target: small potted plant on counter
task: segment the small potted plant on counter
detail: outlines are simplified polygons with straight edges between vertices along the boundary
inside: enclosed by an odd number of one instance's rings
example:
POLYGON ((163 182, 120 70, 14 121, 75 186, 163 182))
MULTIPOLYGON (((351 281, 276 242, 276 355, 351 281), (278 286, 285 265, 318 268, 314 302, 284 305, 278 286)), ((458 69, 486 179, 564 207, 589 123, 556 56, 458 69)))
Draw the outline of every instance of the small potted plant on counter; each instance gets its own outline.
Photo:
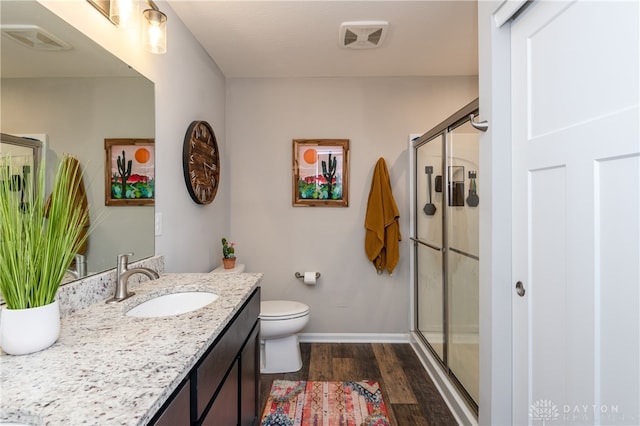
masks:
POLYGON ((41 164, 35 180, 29 179, 23 183, 32 192, 27 204, 15 191, 8 176, 0 176, 0 291, 6 305, 3 309, 0 324, 1 346, 6 353, 17 355, 40 351, 52 345, 58 339, 60 328, 60 310, 56 296, 58 288, 79 247, 83 244, 88 234, 84 228, 88 221, 88 209, 84 199, 84 189, 78 160, 66 154, 58 166, 54 179, 51 195, 45 199, 45 167, 41 164))
POLYGON ((235 251, 234 247, 235 243, 229 241, 223 237, 221 241, 223 250, 223 261, 224 269, 233 269, 235 266, 236 257, 235 256, 235 251))

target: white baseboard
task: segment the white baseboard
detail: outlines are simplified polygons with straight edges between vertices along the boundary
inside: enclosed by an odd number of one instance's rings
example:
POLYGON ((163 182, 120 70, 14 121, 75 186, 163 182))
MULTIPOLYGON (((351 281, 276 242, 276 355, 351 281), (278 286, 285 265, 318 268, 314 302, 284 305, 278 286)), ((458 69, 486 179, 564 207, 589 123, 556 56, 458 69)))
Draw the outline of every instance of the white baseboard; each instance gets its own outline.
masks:
POLYGON ((470 410, 462 396, 458 392, 454 385, 450 381, 438 362, 433 356, 429 350, 415 334, 411 332, 410 337, 410 343, 418 357, 427 371, 437 389, 459 424, 477 426, 478 422, 476 415, 470 410))
POLYGON ((381 334, 377 333, 299 333, 299 342, 328 343, 409 343, 410 341, 408 333, 385 333, 381 334))

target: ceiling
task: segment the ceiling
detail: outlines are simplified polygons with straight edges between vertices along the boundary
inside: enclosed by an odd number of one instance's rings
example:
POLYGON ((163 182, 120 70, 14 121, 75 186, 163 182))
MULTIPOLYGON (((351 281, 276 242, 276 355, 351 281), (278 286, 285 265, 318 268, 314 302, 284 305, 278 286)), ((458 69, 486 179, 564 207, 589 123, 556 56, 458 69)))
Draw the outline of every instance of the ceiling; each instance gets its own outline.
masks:
MULTIPOLYGON (((262 0, 166 0, 170 6, 217 64, 227 78, 390 76, 440 76, 477 75, 477 2, 457 0, 437 1, 400 1, 290 0, 284 1, 262 0), (342 21, 388 21, 388 32, 382 45, 374 49, 356 50, 340 47, 339 31, 342 21)), ((0 0, 1 24, 36 24, 73 46, 72 50, 55 52, 29 50, 3 35, 0 39, 2 77, 80 76, 137 75, 126 64, 116 60, 93 42, 35 1, 14 1, 0 0)), ((171 49, 171 17, 168 24, 168 48, 171 49)))
MULTIPOLYGON (((237 0, 167 0, 168 3, 228 78, 297 77, 438 76, 478 75, 477 44, 477 1, 448 0, 444 1, 385 1, 301 0, 278 1, 266 0, 251 1, 237 0), (338 34, 342 21, 389 21, 387 37, 379 48, 360 50, 348 49, 340 46, 338 34)), ((171 49, 170 22, 167 49, 171 49)))
POLYGON ((43 29, 49 34, 71 46, 70 50, 51 51, 29 48, 2 34, 0 38, 0 75, 4 78, 70 77, 101 76, 140 76, 137 72, 102 48, 79 31, 35 1, 16 1, 0 0, 0 28, 4 30, 16 25, 34 25, 43 29))

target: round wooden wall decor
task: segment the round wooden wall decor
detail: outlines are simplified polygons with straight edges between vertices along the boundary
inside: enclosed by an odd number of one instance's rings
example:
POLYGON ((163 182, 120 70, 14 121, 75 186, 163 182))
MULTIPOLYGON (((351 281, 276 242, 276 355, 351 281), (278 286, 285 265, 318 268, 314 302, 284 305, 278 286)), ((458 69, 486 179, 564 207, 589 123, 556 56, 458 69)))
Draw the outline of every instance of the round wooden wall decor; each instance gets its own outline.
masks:
POLYGON ((212 202, 216 195, 219 184, 220 168, 220 157, 216 138, 212 127, 205 121, 193 121, 188 128, 184 139, 183 152, 183 168, 185 181, 189 194, 196 203, 201 204, 208 204, 212 202))

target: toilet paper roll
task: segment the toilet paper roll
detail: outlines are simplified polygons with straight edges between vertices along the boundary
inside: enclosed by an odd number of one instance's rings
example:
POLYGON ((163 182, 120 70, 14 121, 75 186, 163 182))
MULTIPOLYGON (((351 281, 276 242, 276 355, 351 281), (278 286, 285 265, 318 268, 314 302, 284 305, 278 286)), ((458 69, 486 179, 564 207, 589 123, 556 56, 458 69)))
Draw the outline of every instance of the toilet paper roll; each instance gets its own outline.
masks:
POLYGON ((305 272, 304 275, 303 281, 306 285, 310 285, 311 286, 316 284, 316 272, 305 272))

